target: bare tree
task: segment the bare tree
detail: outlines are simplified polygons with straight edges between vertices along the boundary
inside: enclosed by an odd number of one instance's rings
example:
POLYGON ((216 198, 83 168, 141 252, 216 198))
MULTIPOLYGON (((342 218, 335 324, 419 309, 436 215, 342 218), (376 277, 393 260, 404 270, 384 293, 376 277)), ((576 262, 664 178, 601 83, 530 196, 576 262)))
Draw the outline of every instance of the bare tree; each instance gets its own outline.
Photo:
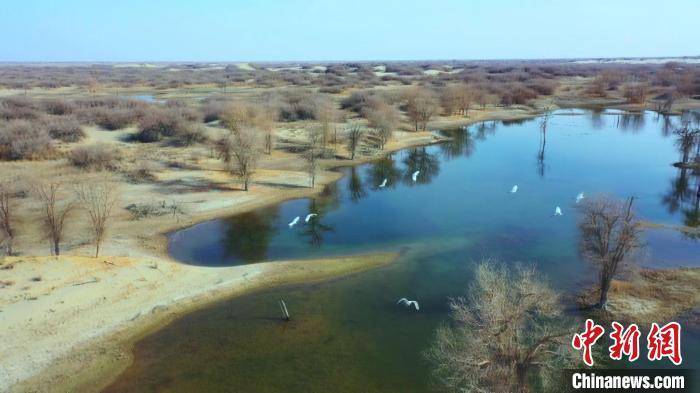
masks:
POLYGON ((306 170, 310 177, 310 186, 311 188, 315 187, 315 179, 319 164, 319 157, 322 153, 322 145, 323 135, 321 130, 317 129, 311 129, 308 134, 308 140, 306 149, 302 155, 303 158, 306 162, 306 170))
POLYGON ((383 149, 386 143, 391 139, 393 132, 398 126, 400 122, 400 113, 395 107, 379 100, 374 107, 368 110, 365 116, 368 120, 369 126, 377 130, 378 135, 380 142, 380 148, 383 149))
POLYGON ((41 204, 43 219, 43 227, 50 242, 52 254, 57 256, 60 255, 60 244, 63 238, 66 220, 76 204, 73 199, 62 200, 60 195, 64 187, 64 182, 60 179, 47 180, 39 181, 34 184, 34 191, 41 204))
POLYGON ((579 225, 581 233, 581 247, 584 257, 599 269, 599 285, 600 294, 599 301, 596 306, 603 309, 607 308, 609 288, 612 280, 622 267, 629 262, 629 258, 635 249, 641 247, 641 226, 632 209, 633 198, 626 204, 607 198, 593 198, 585 202, 582 206, 582 216, 579 225))
POLYGON ((240 178, 244 185, 243 190, 248 191, 250 180, 255 172, 261 153, 262 153, 260 140, 258 130, 248 127, 242 127, 228 136, 224 137, 217 141, 216 146, 219 156, 223 161, 229 172, 240 178))
POLYGON ((545 283, 539 279, 534 269, 520 266, 510 272, 505 266, 486 261, 477 266, 475 282, 468 292, 469 298, 457 298, 450 301, 452 324, 438 329, 434 343, 426 354, 436 365, 436 374, 443 383, 456 391, 495 392, 528 392, 528 382, 546 386, 557 384, 560 370, 574 358, 565 341, 570 330, 564 320, 558 295, 545 283))
POLYGON ((88 212, 90 220, 90 225, 93 232, 95 247, 95 257, 99 257, 100 248, 105 236, 112 213, 113 209, 117 202, 118 196, 118 189, 115 183, 99 180, 89 180, 75 185, 75 190, 78 200, 83 208, 88 212))
POLYGON ((14 200, 17 194, 16 183, 16 179, 12 178, 8 178, 0 181, 0 233, 3 235, 0 240, 4 238, 6 245, 7 255, 14 255, 13 245, 15 236, 15 219, 14 215, 15 211, 15 205, 14 200))
POLYGON ((422 87, 416 87, 409 89, 406 95, 406 104, 407 114, 409 118, 414 125, 416 131, 427 129, 427 124, 433 116, 437 114, 439 106, 437 100, 431 91, 422 87))
POLYGON ((347 132, 347 148, 350 154, 350 159, 354 160, 356 153, 358 147, 364 134, 364 131, 360 125, 355 124, 350 127, 347 132))
POLYGON ((316 119, 320 122, 321 128, 321 145, 324 149, 330 141, 332 123, 338 119, 338 111, 334 102, 329 98, 325 96, 322 96, 317 99, 315 113, 316 119))
POLYGON ((470 89, 464 84, 451 84, 444 87, 440 93, 440 100, 443 110, 446 115, 455 115, 453 114, 467 116, 472 102, 474 98, 470 89))

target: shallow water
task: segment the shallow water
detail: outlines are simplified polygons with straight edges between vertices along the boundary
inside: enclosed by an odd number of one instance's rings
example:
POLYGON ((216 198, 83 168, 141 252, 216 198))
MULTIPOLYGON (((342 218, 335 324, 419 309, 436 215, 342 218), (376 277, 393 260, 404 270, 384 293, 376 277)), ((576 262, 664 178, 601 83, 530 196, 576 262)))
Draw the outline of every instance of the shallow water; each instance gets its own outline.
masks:
MULTIPOLYGON (((640 115, 578 111, 558 111, 551 119, 545 139, 539 129, 539 119, 507 123, 488 122, 457 130, 445 131, 453 140, 444 144, 401 151, 370 164, 341 170, 346 175, 317 198, 296 200, 233 217, 203 223, 170 235, 170 253, 186 263, 219 266, 279 259, 307 258, 381 250, 404 250, 404 255, 392 266, 325 283, 276 289, 227 301, 184 317, 138 343, 135 363, 110 390, 115 391, 309 391, 430 391, 429 366, 421 355, 436 328, 447 316, 446 298, 465 293, 475 261, 493 257, 509 263, 520 261, 535 264, 557 289, 568 293, 591 281, 590 270, 578 255, 575 196, 582 191, 589 197, 600 192, 623 198, 635 196, 635 207, 642 219, 665 224, 697 225, 699 176, 670 166, 681 157, 666 120, 650 113, 640 115), (286 324, 278 321, 277 299, 284 297, 294 320, 286 324), (420 301, 420 313, 394 306, 400 296, 420 301), (311 211, 319 214, 306 224, 303 217, 311 211), (561 206, 564 216, 553 217, 555 206, 561 206), (290 229, 287 224, 299 215, 300 223, 290 229), (411 173, 421 170, 416 183, 411 180, 411 173), (515 183, 520 187, 516 194, 508 192, 515 183), (387 187, 378 187, 387 178, 387 187)), ((671 229, 646 230, 647 248, 639 257, 642 264, 654 267, 700 266, 700 242, 671 229)), ((697 367, 697 335, 688 333, 685 338, 686 360, 697 367)))

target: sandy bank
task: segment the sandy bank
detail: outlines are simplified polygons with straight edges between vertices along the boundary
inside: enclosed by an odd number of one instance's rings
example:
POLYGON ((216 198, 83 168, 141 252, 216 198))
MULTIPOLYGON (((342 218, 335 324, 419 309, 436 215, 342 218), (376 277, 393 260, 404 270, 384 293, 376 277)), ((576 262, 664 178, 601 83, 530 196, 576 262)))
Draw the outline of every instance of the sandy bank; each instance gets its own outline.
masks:
POLYGON ((306 261, 276 262, 221 268, 202 268, 160 259, 117 257, 98 258, 67 256, 57 257, 7 257, 0 267, 0 329, 4 343, 0 350, 0 385, 11 391, 96 391, 125 368, 131 361, 130 345, 140 337, 188 311, 214 301, 248 291, 276 285, 324 279, 352 273, 388 264, 396 258, 396 254, 382 253, 339 258, 306 261))

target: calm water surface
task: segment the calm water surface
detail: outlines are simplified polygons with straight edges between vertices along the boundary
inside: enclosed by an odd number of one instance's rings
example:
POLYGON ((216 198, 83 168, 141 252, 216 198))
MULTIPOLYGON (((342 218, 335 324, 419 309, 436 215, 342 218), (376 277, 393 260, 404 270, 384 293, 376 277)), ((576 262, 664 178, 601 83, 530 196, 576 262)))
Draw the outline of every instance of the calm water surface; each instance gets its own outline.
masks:
MULTIPOLYGON (((577 253, 577 241, 575 196, 582 191, 588 197, 602 192, 622 198, 636 196, 636 209, 643 219, 664 224, 695 226, 699 225, 699 174, 671 166, 682 156, 669 124, 679 118, 663 119, 652 113, 635 115, 612 112, 566 111, 553 115, 546 136, 540 132, 539 119, 507 123, 486 122, 463 129, 444 131, 453 140, 443 144, 401 151, 370 164, 341 170, 346 175, 316 198, 296 200, 233 217, 203 223, 170 235, 170 253, 186 263, 210 266, 225 266, 271 260, 308 258, 384 250, 403 250, 403 256, 394 265, 350 277, 318 284, 279 288, 227 301, 185 316, 137 344, 135 362, 109 391, 159 391, 318 392, 322 391, 419 392, 432 390, 429 365, 422 356, 436 327, 447 319, 447 297, 462 295, 471 281, 474 264, 483 258, 497 258, 508 263, 519 261, 535 264, 558 290, 568 293, 590 283, 592 273, 577 253), (280 323, 276 300, 282 297, 288 302, 293 321, 280 323), (420 301, 420 313, 394 306, 400 296, 420 301), (319 215, 306 224, 303 219, 310 211, 319 215), (553 217, 556 205, 562 207, 563 217, 553 217), (299 215, 300 223, 290 229, 287 224, 299 215), (411 173, 420 170, 417 182, 411 181, 411 173), (520 187, 516 194, 508 193, 515 183, 520 187), (378 187, 387 178, 387 187, 378 187)), ((647 247, 639 258, 642 264, 651 267, 700 266, 700 241, 673 230, 658 229, 645 232, 647 247)), ((698 334, 689 331, 684 337, 686 365, 698 366, 698 334)))

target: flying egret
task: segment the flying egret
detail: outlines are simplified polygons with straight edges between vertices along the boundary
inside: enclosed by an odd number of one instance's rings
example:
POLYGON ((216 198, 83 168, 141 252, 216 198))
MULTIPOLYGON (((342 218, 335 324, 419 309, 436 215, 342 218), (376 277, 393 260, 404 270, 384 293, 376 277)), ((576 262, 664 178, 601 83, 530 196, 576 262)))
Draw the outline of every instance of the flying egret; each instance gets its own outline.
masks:
POLYGON ((318 215, 315 213, 312 213, 308 214, 305 218, 305 222, 308 223, 312 217, 314 217, 318 215))
POLYGON ((289 228, 291 228, 298 223, 298 222, 300 218, 298 215, 297 217, 296 217, 288 224, 289 228))
POLYGON ((562 216, 563 214, 560 207, 558 205, 555 209, 555 211, 554 215, 557 216, 562 216))
POLYGON ((510 193, 516 193, 518 190, 518 185, 514 185, 511 190, 510 193))
POLYGON ((412 174, 412 178, 413 182, 416 182, 417 180, 418 174, 419 176, 420 171, 416 171, 412 174))
POLYGON ((387 183, 388 179, 385 178, 381 184, 378 186, 381 188, 385 187, 387 183))
POLYGON ((576 204, 577 204, 582 200, 585 198, 584 193, 582 192, 580 193, 576 196, 576 204))
POLYGON ((405 298, 402 298, 398 300, 397 305, 399 304, 403 304, 407 307, 409 307, 414 306, 417 311, 419 310, 419 305, 417 301, 415 301, 409 300, 405 298))

